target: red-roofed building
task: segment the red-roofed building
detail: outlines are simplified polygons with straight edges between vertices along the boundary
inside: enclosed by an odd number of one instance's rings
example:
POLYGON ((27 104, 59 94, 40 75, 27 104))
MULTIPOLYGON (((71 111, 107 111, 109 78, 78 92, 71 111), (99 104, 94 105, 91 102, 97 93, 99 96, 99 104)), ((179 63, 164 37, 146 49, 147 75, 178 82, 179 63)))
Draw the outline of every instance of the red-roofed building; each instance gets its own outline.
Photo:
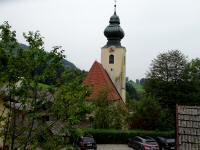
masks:
POLYGON ((107 39, 107 44, 101 48, 101 64, 96 61, 95 61, 87 75, 84 81, 84 84, 91 87, 92 92, 90 96, 87 100, 92 101, 96 99, 98 95, 102 90, 106 90, 108 94, 108 99, 111 101, 123 101, 125 104, 126 98, 126 48, 121 45, 121 40, 124 36, 124 32, 122 28, 120 26, 120 20, 117 14, 116 13, 116 8, 114 12, 114 13, 111 17, 109 23, 109 25, 105 28, 104 33, 107 39))
POLYGON ((99 93, 100 92, 103 90, 106 90, 108 93, 108 99, 112 101, 121 101, 122 99, 116 88, 106 71, 103 67, 99 62, 95 61, 86 77, 84 81, 84 84, 92 88, 92 92, 90 96, 87 100, 91 101, 95 100, 99 93))

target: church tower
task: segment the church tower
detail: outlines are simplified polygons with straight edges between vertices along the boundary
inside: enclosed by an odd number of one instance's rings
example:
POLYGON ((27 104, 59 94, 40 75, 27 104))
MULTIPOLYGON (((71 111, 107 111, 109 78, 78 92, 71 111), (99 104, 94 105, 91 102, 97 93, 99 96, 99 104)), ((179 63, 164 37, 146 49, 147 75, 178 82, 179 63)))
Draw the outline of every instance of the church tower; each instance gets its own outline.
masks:
POLYGON ((104 33, 107 39, 107 43, 101 50, 101 63, 109 75, 116 88, 118 92, 122 98, 125 103, 126 99, 126 48, 121 45, 121 40, 124 36, 124 32, 122 28, 120 26, 120 21, 119 17, 116 12, 116 3, 114 13, 110 18, 109 25, 105 28, 104 33))

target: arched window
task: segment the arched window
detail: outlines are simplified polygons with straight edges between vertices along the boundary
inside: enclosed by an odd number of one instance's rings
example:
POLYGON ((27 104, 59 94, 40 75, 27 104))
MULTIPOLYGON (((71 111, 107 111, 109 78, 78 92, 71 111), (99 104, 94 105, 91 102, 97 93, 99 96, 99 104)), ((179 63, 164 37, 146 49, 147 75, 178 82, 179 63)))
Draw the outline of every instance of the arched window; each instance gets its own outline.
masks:
POLYGON ((109 57, 109 64, 114 64, 114 55, 111 54, 109 57))

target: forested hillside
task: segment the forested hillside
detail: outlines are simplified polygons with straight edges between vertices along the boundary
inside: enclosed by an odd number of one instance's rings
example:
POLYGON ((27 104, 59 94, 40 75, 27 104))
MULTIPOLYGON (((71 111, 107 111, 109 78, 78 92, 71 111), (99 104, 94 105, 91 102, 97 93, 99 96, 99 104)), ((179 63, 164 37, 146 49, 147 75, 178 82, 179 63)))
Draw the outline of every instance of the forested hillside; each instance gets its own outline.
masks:
MULTIPOLYGON (((62 61, 62 62, 64 66, 64 68, 69 69, 78 69, 73 63, 63 58, 62 61)), ((20 43, 20 47, 24 49, 27 49, 29 47, 27 45, 20 43)), ((48 55, 48 52, 47 53, 48 55)))

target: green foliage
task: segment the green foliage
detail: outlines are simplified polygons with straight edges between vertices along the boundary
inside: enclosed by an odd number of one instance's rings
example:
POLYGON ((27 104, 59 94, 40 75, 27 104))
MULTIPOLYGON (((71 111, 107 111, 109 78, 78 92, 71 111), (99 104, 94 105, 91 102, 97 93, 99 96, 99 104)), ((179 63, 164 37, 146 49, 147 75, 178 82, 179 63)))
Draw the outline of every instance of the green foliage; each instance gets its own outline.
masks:
POLYGON ((68 145, 70 144, 67 145, 62 149, 67 150, 80 150, 78 146, 74 145, 68 145))
POLYGON ((146 91, 147 95, 155 96, 156 100, 160 103, 163 110, 161 117, 162 122, 160 127, 164 128, 171 127, 169 128, 175 127, 175 111, 176 103, 186 105, 199 105, 200 97, 200 70, 199 72, 200 64, 200 59, 194 59, 190 62, 187 61, 186 56, 177 50, 173 50, 165 53, 159 54, 152 62, 150 70, 147 76, 147 79, 144 86, 146 91))
MULTIPOLYGON (((20 52, 19 46, 16 39, 16 35, 15 31, 11 31, 11 27, 6 21, 4 24, 0 26, 0 82, 7 86, 8 92, 7 96, 10 103, 9 104, 9 110, 7 114, 6 115, 2 113, 1 116, 5 115, 5 119, 1 120, 1 124, 5 124, 7 126, 3 126, 3 133, 1 137, 3 140, 3 148, 9 141, 11 144, 11 149, 13 149, 14 145, 14 137, 16 126, 16 121, 12 118, 16 118, 16 114, 15 113, 11 108, 11 103, 15 97, 16 91, 16 82, 18 82, 20 78, 22 73, 21 66, 21 61, 20 52)), ((5 93, 2 94, 6 95, 5 93)))
MULTIPOLYGON (((25 149, 29 148, 34 149, 39 146, 45 149, 56 149, 63 145, 65 141, 62 137, 50 134, 50 128, 42 119, 44 113, 50 114, 59 120, 56 121, 63 121, 66 130, 62 132, 71 136, 70 129, 79 123, 80 120, 83 115, 90 110, 86 105, 84 101, 85 97, 89 94, 86 88, 82 85, 83 73, 77 70, 71 73, 68 69, 65 73, 57 69, 63 68, 63 63, 62 61, 64 57, 62 47, 55 47, 48 53, 44 51, 43 42, 43 38, 38 31, 36 32, 29 32, 28 34, 24 34, 24 37, 28 43, 28 47, 22 48, 16 39, 15 31, 11 31, 11 28, 7 22, 0 26, 0 83, 8 90, 4 93, 6 96, 8 101, 6 105, 8 109, 7 117, 3 120, 6 125, 3 133, 4 145, 9 144, 11 149, 19 149, 17 148, 25 149), (41 132, 43 137, 44 143, 39 142, 37 137, 41 137, 41 132), (51 95, 55 99, 53 101, 49 98, 51 95), (48 81, 49 85, 48 86, 44 84, 48 81), (65 83, 66 79, 70 81, 66 82, 65 83)), ((2 117, 1 122, 2 124, 2 117)))
POLYGON ((167 82, 171 81, 176 83, 177 82, 181 80, 182 80, 183 74, 184 74, 184 70, 186 66, 187 63, 186 56, 183 54, 178 50, 172 50, 167 52, 159 54, 152 62, 151 66, 150 71, 147 76, 148 78, 153 79, 157 79, 163 81, 167 81, 167 82))
POLYGON ((38 85, 40 90, 43 91, 44 91, 48 92, 52 86, 46 84, 40 83, 38 85))
POLYGON ((162 108, 162 109, 159 120, 160 120, 158 128, 160 130, 168 130, 175 129, 175 118, 173 113, 172 115, 172 113, 169 109, 165 108, 162 108))
POLYGON ((177 50, 173 50, 165 53, 159 54, 152 62, 151 66, 150 71, 147 76, 148 80, 146 80, 145 85, 145 90, 148 95, 155 96, 156 100, 160 103, 163 110, 161 114, 161 122, 160 127, 163 128, 175 128, 175 109, 176 103, 187 105, 199 105, 200 98, 200 70, 199 72, 200 64, 200 59, 194 59, 190 62, 187 61, 186 56, 177 50))
POLYGON ((175 127, 174 121, 175 117, 175 111, 176 103, 181 103, 185 101, 186 92, 185 91, 189 90, 184 78, 186 72, 186 68, 188 63, 185 55, 180 52, 180 51, 176 50, 172 50, 167 52, 159 54, 152 62, 150 69, 149 73, 148 71, 147 79, 144 86, 147 95, 154 96, 157 101, 161 104, 162 109, 167 109, 168 114, 170 115, 161 115, 163 116, 167 116, 171 118, 164 118, 167 120, 171 120, 168 126, 173 127, 171 126, 175 127))
POLYGON ((74 82, 71 83, 66 85, 61 86, 56 92, 55 94, 55 98, 54 102, 52 106, 52 111, 57 118, 65 122, 68 127, 78 124, 82 116, 90 110, 85 101, 86 96, 88 96, 88 92, 86 88, 82 85, 80 85, 75 79, 74 82))
POLYGON ((181 92, 182 85, 183 81, 183 77, 185 72, 185 70, 187 63, 186 57, 179 51, 177 50, 173 50, 171 51, 167 51, 169 52, 159 54, 152 62, 151 66, 150 71, 147 76, 148 80, 146 82, 145 86, 145 90, 147 94, 155 96, 159 101, 162 105, 164 107, 171 107, 172 105, 175 107, 176 102, 180 101, 182 97, 179 97, 179 92, 181 92))
POLYGON ((143 84, 134 82, 135 81, 129 80, 130 84, 132 84, 132 85, 136 90, 138 93, 143 93, 144 91, 144 89, 143 84))
POLYGON ((97 107, 95 112, 95 116, 94 120, 95 128, 109 128, 111 117, 110 115, 111 113, 109 101, 107 96, 108 96, 107 92, 105 90, 101 92, 100 92, 98 96, 97 95, 96 105, 97 107))
POLYGON ((55 116, 68 124, 68 128, 70 129, 69 126, 77 125, 85 114, 91 111, 91 107, 86 103, 85 98, 90 94, 87 88, 83 86, 82 81, 83 83, 84 74, 82 71, 78 70, 66 70, 61 76, 58 82, 57 86, 58 86, 57 90, 55 94, 55 100, 52 106, 52 111, 55 116))
POLYGON ((119 144, 119 143, 123 144, 127 144, 128 137, 129 138, 136 136, 148 136, 155 137, 160 136, 164 137, 173 138, 175 137, 175 132, 173 131, 154 131, 136 130, 120 130, 98 129, 89 129, 85 130, 85 135, 93 135, 94 138, 98 144, 119 144))
POLYGON ((130 81, 126 81, 126 86, 127 98, 131 100, 138 100, 139 98, 138 94, 135 87, 134 86, 132 80, 128 80, 130 81))
POLYGON ((150 97, 144 97, 143 99, 138 102, 136 102, 135 108, 132 115, 129 119, 130 119, 130 124, 131 128, 143 129, 150 130, 154 130, 158 128, 159 127, 161 112, 161 108, 159 104, 154 98, 150 97))
POLYGON ((182 96, 182 100, 178 102, 181 104, 194 105, 199 105, 200 103, 200 59, 198 58, 196 59, 194 59, 189 62, 185 70, 184 77, 184 81, 185 82, 181 83, 181 88, 179 93, 178 93, 181 98, 182 96))
POLYGON ((61 76, 57 81, 58 86, 62 85, 65 84, 63 85, 73 84, 74 81, 76 81, 76 83, 82 85, 82 83, 85 77, 86 73, 87 72, 83 71, 76 69, 77 70, 71 69, 66 69, 62 74, 61 76))
POLYGON ((24 36, 26 40, 29 44, 29 47, 23 51, 24 61, 24 68, 27 68, 23 77, 31 77, 35 80, 39 81, 40 82, 45 82, 45 79, 52 79, 56 78, 58 73, 57 68, 60 68, 62 65, 62 58, 64 57, 62 53, 63 53, 63 50, 61 50, 61 47, 53 47, 53 49, 49 52, 51 53, 46 53, 44 50, 42 38, 39 32, 34 32, 36 33, 30 32, 26 35, 25 33, 24 36))
POLYGON ((16 51, 19 50, 19 46, 16 39, 16 33, 15 31, 11 31, 11 26, 7 23, 9 22, 5 22, 4 24, 0 26, 0 82, 6 82, 8 79, 10 82, 14 82, 18 81, 18 78, 20 73, 18 69, 17 70, 18 65, 21 65, 18 62, 19 59, 20 61, 20 58, 16 56, 16 51), (7 68, 9 67, 10 69, 8 70, 7 68))
POLYGON ((110 128, 116 129, 120 129, 127 128, 127 122, 128 112, 126 108, 123 104, 118 103, 116 104, 111 105, 111 116, 112 118, 110 124, 110 128))
POLYGON ((84 136, 84 131, 82 129, 78 128, 74 128, 70 130, 71 135, 70 138, 70 143, 74 143, 73 144, 77 143, 80 137, 84 136))
POLYGON ((124 105, 121 103, 115 102, 117 103, 111 102, 110 102, 108 98, 108 94, 106 90, 102 90, 97 97, 96 104, 95 115, 94 120, 95 128, 102 128, 106 129, 107 128, 113 128, 118 129, 125 128, 127 124, 126 123, 126 119, 128 114, 127 113, 127 109, 126 111, 125 105, 124 105))
POLYGON ((145 92, 142 84, 140 84, 139 80, 135 80, 138 82, 135 82, 131 80, 128 80, 127 78, 126 85, 126 104, 129 110, 130 110, 131 112, 134 107, 135 100, 137 100, 137 101, 141 99, 142 99, 143 96, 144 98, 144 94, 145 92))
MULTIPOLYGON (((35 137, 36 142, 34 143, 38 143, 34 146, 39 147, 46 150, 59 150, 65 146, 65 142, 63 140, 61 136, 55 135, 51 135, 53 134, 48 131, 48 127, 46 128, 41 129, 37 131, 37 135, 35 137)), ((44 127, 44 125, 42 126, 44 127)))

